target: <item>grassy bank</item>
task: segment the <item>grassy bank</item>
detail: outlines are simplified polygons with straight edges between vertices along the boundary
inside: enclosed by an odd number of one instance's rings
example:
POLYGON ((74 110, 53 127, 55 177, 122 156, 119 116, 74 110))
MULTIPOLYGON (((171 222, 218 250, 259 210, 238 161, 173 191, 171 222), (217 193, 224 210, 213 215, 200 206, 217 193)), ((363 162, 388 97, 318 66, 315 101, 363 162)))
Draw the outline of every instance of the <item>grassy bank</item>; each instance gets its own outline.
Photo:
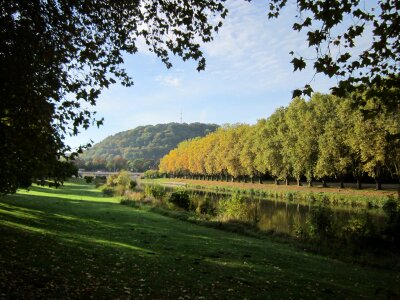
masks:
POLYGON ((185 179, 151 179, 140 180, 144 183, 155 183, 172 186, 185 186, 191 189, 198 189, 221 193, 240 193, 257 197, 281 200, 286 201, 295 201, 303 203, 307 203, 311 202, 335 205, 367 207, 382 207, 389 198, 396 198, 400 196, 397 190, 383 190, 365 189, 359 190, 351 188, 323 187, 316 186, 312 187, 291 185, 276 185, 272 183, 261 184, 257 183, 253 183, 214 181, 195 180, 185 179))
POLYGON ((7 298, 130 298, 163 299, 175 298, 208 299, 329 298, 384 298, 399 295, 400 275, 392 271, 356 266, 298 250, 289 245, 278 243, 268 239, 259 239, 195 225, 157 214, 145 209, 136 209, 118 204, 120 199, 103 197, 94 187, 81 183, 68 183, 60 189, 34 187, 28 192, 22 191, 15 195, 0 197, 0 298, 7 298))

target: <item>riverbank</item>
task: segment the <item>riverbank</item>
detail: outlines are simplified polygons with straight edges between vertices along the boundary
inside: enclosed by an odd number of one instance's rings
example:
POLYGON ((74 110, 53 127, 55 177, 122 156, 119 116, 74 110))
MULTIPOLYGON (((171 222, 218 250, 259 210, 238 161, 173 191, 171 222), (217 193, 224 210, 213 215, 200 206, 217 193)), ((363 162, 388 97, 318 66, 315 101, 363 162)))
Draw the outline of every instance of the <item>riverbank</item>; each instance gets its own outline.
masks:
POLYGON ((0 285, 1 297, 26 299, 41 298, 109 298, 176 299, 181 298, 200 299, 245 298, 249 299, 306 298, 362 298, 373 299, 399 296, 400 277, 398 273, 388 270, 357 266, 299 250, 289 244, 279 243, 267 237, 260 239, 196 225, 151 212, 150 207, 137 208, 120 205, 117 197, 105 197, 94 186, 81 183, 68 183, 59 189, 33 186, 29 192, 21 191, 15 195, 0 197, 0 285))
POLYGON ((318 186, 313 187, 292 185, 276 185, 271 182, 262 184, 254 183, 215 181, 210 181, 186 179, 175 178, 171 179, 162 178, 160 179, 143 179, 139 182, 152 184, 152 183, 175 187, 186 187, 192 189, 198 189, 224 193, 229 193, 240 192, 248 195, 252 195, 261 197, 287 201, 312 202, 321 202, 327 204, 353 206, 372 207, 382 207, 389 198, 399 199, 399 190, 394 187, 390 190, 376 190, 372 188, 365 188, 360 190, 352 188, 324 187, 318 186))

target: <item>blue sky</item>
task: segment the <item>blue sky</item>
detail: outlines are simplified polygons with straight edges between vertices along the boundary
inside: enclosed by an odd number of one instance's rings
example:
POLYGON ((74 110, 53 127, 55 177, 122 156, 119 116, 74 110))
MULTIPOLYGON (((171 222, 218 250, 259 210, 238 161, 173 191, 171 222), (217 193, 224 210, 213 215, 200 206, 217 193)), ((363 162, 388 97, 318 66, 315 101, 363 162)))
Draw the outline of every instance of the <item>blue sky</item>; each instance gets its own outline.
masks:
POLYGON ((206 70, 199 73, 196 69, 196 64, 192 62, 182 62, 178 59, 173 59, 174 67, 168 70, 155 55, 146 51, 125 58, 125 67, 135 83, 132 87, 127 88, 117 84, 102 93, 95 108, 99 117, 105 117, 104 125, 99 128, 94 127, 81 133, 76 137, 66 139, 66 143, 73 147, 86 143, 92 140, 96 143, 110 135, 142 125, 175 122, 180 122, 181 111, 185 123, 199 122, 223 124, 230 123, 243 123, 254 124, 258 119, 266 118, 273 113, 276 108, 288 105, 291 99, 291 92, 311 81, 315 91, 327 92, 335 82, 322 76, 313 79, 313 71, 309 70, 294 73, 289 53, 292 49, 305 56, 314 54, 306 47, 304 36, 292 30, 295 8, 289 6, 278 19, 270 20, 266 16, 267 8, 265 1, 256 1, 250 2, 233 0, 227 2, 229 13, 220 32, 211 43, 204 45, 203 49, 207 62, 206 70))

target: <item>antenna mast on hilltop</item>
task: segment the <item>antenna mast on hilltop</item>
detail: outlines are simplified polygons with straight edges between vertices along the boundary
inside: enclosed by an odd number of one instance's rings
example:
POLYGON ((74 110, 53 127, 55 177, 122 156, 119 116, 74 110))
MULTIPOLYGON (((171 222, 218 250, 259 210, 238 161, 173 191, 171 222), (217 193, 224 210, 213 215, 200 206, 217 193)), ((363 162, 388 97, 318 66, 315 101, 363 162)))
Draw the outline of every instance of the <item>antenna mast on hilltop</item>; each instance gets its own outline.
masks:
POLYGON ((181 109, 180 116, 180 123, 182 124, 183 123, 182 120, 182 111, 181 109))

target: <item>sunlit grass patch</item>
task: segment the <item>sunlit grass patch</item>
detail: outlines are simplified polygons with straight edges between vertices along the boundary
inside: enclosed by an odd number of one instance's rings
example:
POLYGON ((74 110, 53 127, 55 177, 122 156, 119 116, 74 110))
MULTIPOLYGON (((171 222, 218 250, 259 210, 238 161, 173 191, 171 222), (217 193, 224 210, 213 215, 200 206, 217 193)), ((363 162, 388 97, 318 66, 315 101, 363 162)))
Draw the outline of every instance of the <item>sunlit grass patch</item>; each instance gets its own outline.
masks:
POLYGON ((53 187, 35 185, 35 184, 31 186, 28 190, 24 189, 20 189, 18 192, 19 195, 28 195, 45 197, 54 198, 58 198, 74 200, 94 201, 99 202, 108 202, 117 203, 120 199, 120 197, 106 197, 97 189, 93 186, 90 186, 82 184, 78 184, 67 182, 63 184, 65 185, 57 188, 53 187))

